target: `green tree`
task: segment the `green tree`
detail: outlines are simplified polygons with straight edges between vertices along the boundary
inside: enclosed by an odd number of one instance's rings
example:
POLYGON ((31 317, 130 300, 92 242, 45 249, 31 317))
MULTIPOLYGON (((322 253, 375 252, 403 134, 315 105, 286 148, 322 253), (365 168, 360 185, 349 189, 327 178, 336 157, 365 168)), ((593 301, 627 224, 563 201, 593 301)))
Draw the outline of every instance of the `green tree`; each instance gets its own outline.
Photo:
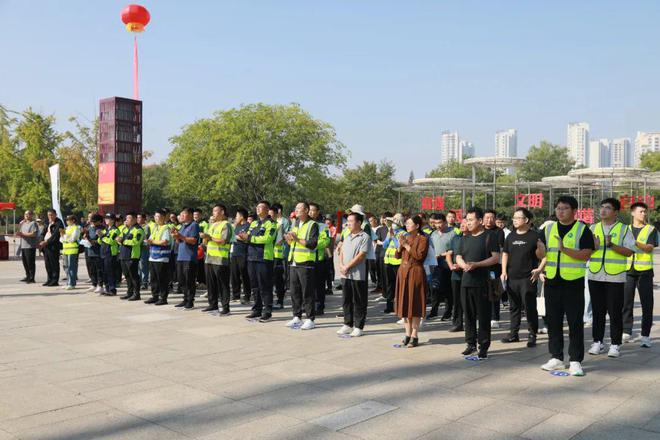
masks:
POLYGON ((650 171, 655 172, 660 171, 660 151, 648 151, 643 153, 640 157, 640 166, 649 170, 650 171))
POLYGON ((343 144, 337 140, 334 129, 328 124, 315 119, 296 104, 280 105, 251 104, 235 109, 217 112, 210 118, 199 120, 185 127, 182 133, 171 138, 174 148, 167 160, 170 171, 168 190, 172 195, 174 203, 180 205, 187 204, 208 207, 217 200, 223 200, 227 203, 251 206, 261 199, 278 200, 282 203, 290 203, 305 195, 309 187, 322 175, 328 175, 331 168, 342 169, 346 161, 343 144))
POLYGON ((153 213, 156 209, 163 208, 175 208, 172 203, 169 193, 165 190, 170 179, 169 167, 164 162, 159 164, 145 165, 142 171, 142 202, 143 210, 149 213, 153 213))
POLYGON ((529 150, 526 161, 521 167, 518 173, 519 180, 530 182, 540 181, 544 177, 560 175, 566 175, 575 165, 575 161, 569 157, 567 148, 542 140, 539 146, 532 146, 529 150))
POLYGON ((395 167, 392 162, 382 161, 378 164, 366 161, 357 167, 345 170, 338 182, 340 191, 339 204, 339 209, 346 209, 357 203, 362 204, 366 210, 375 213, 381 213, 388 210, 394 210, 397 206, 398 193, 396 189, 399 185, 395 179, 395 167))
POLYGON ((8 111, 0 105, 0 197, 0 201, 8 201, 15 202, 18 196, 18 192, 21 187, 20 183, 16 179, 16 175, 19 170, 17 155, 18 154, 16 142, 13 136, 13 130, 17 120, 8 116, 8 111))
POLYGON ((75 125, 75 131, 66 131, 63 136, 63 141, 56 151, 56 160, 60 164, 61 186, 60 192, 63 212, 83 213, 96 211, 97 207, 98 191, 98 119, 90 126, 84 125, 75 117, 68 120, 75 125))
MULTIPOLYGON (((468 165, 457 161, 458 160, 452 160, 439 164, 437 167, 426 173, 426 177, 431 178, 440 178, 444 177, 453 178, 461 178, 472 179, 472 165, 468 165)), ((476 182, 492 182, 493 177, 492 172, 487 168, 483 166, 475 166, 476 176, 476 182)))

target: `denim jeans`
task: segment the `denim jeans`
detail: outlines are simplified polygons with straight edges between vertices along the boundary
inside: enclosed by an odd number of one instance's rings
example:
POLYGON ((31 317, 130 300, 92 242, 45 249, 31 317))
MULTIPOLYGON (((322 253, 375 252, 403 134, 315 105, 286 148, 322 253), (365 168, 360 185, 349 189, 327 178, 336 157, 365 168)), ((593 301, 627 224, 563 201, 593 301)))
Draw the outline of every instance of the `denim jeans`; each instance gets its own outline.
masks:
POLYGON ((149 268, 149 251, 147 247, 147 249, 143 248, 141 254, 139 263, 140 281, 142 285, 149 285, 149 278, 150 273, 149 268))
POLYGON ((68 254, 64 255, 66 263, 67 285, 75 287, 77 282, 78 262, 78 254, 68 254))

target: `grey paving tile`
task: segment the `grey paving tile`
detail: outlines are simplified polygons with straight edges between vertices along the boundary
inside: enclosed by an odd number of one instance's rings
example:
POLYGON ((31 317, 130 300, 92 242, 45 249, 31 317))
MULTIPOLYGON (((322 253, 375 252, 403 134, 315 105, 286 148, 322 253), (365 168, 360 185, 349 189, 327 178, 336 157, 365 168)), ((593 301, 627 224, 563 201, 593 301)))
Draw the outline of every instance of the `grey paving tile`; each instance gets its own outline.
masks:
POLYGON ((375 401, 366 401, 339 411, 310 420, 309 423, 315 424, 332 430, 337 431, 350 426, 398 409, 394 406, 375 401))

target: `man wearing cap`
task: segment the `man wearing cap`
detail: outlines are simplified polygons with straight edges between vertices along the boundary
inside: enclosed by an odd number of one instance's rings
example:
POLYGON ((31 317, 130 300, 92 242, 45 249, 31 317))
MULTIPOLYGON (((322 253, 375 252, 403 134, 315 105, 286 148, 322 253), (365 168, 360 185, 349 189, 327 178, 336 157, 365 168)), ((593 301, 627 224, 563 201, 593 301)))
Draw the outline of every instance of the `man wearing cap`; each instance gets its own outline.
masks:
POLYGON ((126 226, 123 233, 117 237, 117 241, 120 243, 119 258, 123 273, 127 283, 127 293, 120 298, 124 300, 135 301, 140 300, 140 288, 141 286, 139 274, 139 262, 141 254, 144 232, 141 227, 137 224, 136 213, 131 212, 126 214, 126 226))
POLYGON ((388 229, 386 238, 383 242, 383 248, 385 249, 384 260, 385 271, 384 288, 385 286, 384 295, 387 301, 384 313, 394 313, 394 300, 396 285, 396 279, 398 270, 401 263, 401 259, 396 257, 396 252, 399 247, 399 238, 405 233, 404 226, 404 218, 402 214, 398 213, 391 217, 386 217, 386 225, 388 229))
POLYGON ((105 228, 97 230, 98 240, 100 247, 100 258, 102 259, 104 288, 102 295, 111 296, 116 295, 116 279, 115 268, 119 249, 119 245, 116 239, 120 233, 119 229, 115 226, 116 216, 110 212, 105 215, 105 228))

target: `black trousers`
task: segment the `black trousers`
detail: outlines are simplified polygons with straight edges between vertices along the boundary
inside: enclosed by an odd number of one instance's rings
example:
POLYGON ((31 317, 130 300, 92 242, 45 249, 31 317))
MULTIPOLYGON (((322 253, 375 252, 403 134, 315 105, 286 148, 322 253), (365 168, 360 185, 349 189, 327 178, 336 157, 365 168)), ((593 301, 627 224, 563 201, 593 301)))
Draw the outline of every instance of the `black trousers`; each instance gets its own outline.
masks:
POLYGON ((507 281, 507 291, 510 304, 510 335, 518 335, 520 327, 522 311, 524 308, 526 315, 529 332, 534 335, 538 333, 538 314, 536 301, 537 289, 537 283, 532 281, 528 278, 515 279, 509 278, 507 281))
POLYGON ((196 279, 197 283, 203 284, 207 284, 206 277, 205 264, 204 259, 197 259, 196 262, 196 279))
POLYGON ((218 302, 222 305, 223 310, 229 310, 230 296, 230 269, 229 265, 223 265, 205 264, 205 276, 207 287, 207 295, 209 306, 214 308, 218 308, 218 302))
POLYGON ((196 291, 196 278, 197 268, 196 259, 191 261, 177 261, 176 263, 178 283, 182 290, 186 304, 193 305, 194 303, 196 291))
POLYGON ((594 342, 604 342, 606 319, 606 315, 609 315, 610 323, 610 333, 611 343, 615 345, 621 345, 622 341, 623 325, 623 321, 624 287, 625 283, 618 283, 589 280, 589 291, 592 304, 593 316, 593 322, 592 329, 594 342))
POLYGON ((399 265, 384 264, 385 268, 386 278, 385 277, 384 295, 388 302, 393 301, 395 296, 396 285, 396 281, 399 265))
POLYGON ((453 299, 451 283, 451 271, 445 265, 441 265, 440 259, 445 257, 438 257, 438 265, 433 267, 432 278, 431 301, 431 310, 437 312, 441 301, 445 300, 446 307, 445 314, 451 314, 453 307, 453 299))
POLYGON ((582 362, 584 357, 584 325, 583 316, 585 303, 584 294, 584 282, 581 278, 581 284, 576 282, 575 286, 565 285, 544 285, 544 292, 546 311, 545 320, 548 330, 548 348, 552 357, 564 361, 564 337, 563 330, 564 314, 569 327, 569 357, 570 361, 582 362))
POLYGON ((386 273, 385 275, 384 255, 384 252, 385 251, 381 250, 376 252, 376 259, 375 261, 378 278, 377 289, 384 289, 386 273))
POLYGON ((273 282, 278 303, 283 303, 284 298, 285 294, 285 288, 286 268, 284 259, 275 258, 273 261, 273 282))
MULTIPOLYGON (((376 260, 368 260, 367 263, 369 276, 370 274, 371 282, 374 284, 378 287, 381 281, 376 262, 376 260)), ((343 283, 343 278, 342 280, 342 285, 343 283)))
POLYGON ((326 294, 325 283, 327 267, 325 260, 316 263, 315 267, 314 282, 316 294, 315 295, 317 307, 322 310, 325 308, 325 304, 326 294))
POLYGON ((45 266, 47 274, 47 282, 59 282, 60 272, 60 266, 59 262, 60 256, 60 248, 53 248, 45 247, 43 248, 45 266))
POLYGON ((231 282, 231 286, 234 299, 240 298, 241 286, 243 291, 243 296, 246 300, 250 300, 251 292, 250 280, 247 265, 247 256, 231 256, 230 261, 231 282))
POLYGON ((326 277, 326 290, 332 292, 333 287, 333 283, 335 278, 334 257, 326 257, 326 260, 325 260, 327 268, 326 277))
POLYGON ((21 256, 23 265, 25 272, 25 276, 28 281, 34 281, 35 277, 36 269, 36 248, 21 248, 21 256))
POLYGON ((251 310, 261 313, 272 313, 273 297, 273 287, 272 283, 273 277, 273 260, 264 260, 262 261, 248 261, 248 268, 250 283, 254 296, 254 304, 251 310))
POLYGON ((102 258, 103 271, 104 281, 105 286, 108 291, 116 293, 116 281, 115 268, 117 264, 117 257, 109 255, 102 258))
POLYGON ((500 321, 500 292, 502 291, 500 278, 498 276, 494 279, 489 278, 488 281, 489 297, 491 300, 491 307, 492 319, 496 321, 500 321))
POLYGON ((654 297, 653 294, 653 275, 652 271, 647 271, 641 275, 627 275, 624 290, 623 321, 623 333, 632 334, 633 325, 634 319, 633 314, 635 293, 635 289, 639 290, 639 294, 642 310, 641 336, 650 336, 650 332, 653 320, 654 297))
POLYGON ((176 262, 177 254, 173 253, 170 255, 170 259, 168 265, 169 272, 170 276, 170 280, 173 284, 173 282, 178 282, 176 262))
POLYGON ((315 320, 315 300, 317 283, 315 269, 313 266, 290 266, 290 292, 292 303, 293 315, 302 318, 303 309, 308 319, 315 320))
POLYGON ((461 297, 461 279, 457 280, 451 280, 453 301, 453 320, 452 324, 455 326, 464 326, 464 316, 463 305, 461 297))
POLYGON ((120 260, 120 263, 122 271, 127 283, 127 295, 133 295, 139 297, 140 295, 140 286, 141 286, 139 274, 139 259, 131 259, 129 260, 120 260))
POLYGON ((168 295, 170 276, 170 262, 158 262, 150 261, 149 264, 151 291, 152 297, 156 300, 160 298, 166 302, 168 295))
POLYGON ((365 324, 367 312, 368 298, 368 283, 365 279, 361 281, 342 278, 342 291, 344 320, 344 324, 348 326, 363 329, 365 324))
POLYGON ((464 315, 465 339, 468 345, 476 346, 477 342, 482 349, 489 349, 491 338, 491 302, 488 298, 488 290, 486 286, 480 287, 469 287, 461 286, 461 299, 463 303, 464 315))
POLYGON ((119 285, 121 283, 122 277, 122 269, 120 261, 117 256, 114 261, 114 267, 113 271, 115 275, 115 285, 119 285))
POLYGON ((87 270, 91 280, 93 287, 102 286, 104 283, 103 268, 103 264, 100 257, 90 256, 86 256, 86 260, 87 270))

